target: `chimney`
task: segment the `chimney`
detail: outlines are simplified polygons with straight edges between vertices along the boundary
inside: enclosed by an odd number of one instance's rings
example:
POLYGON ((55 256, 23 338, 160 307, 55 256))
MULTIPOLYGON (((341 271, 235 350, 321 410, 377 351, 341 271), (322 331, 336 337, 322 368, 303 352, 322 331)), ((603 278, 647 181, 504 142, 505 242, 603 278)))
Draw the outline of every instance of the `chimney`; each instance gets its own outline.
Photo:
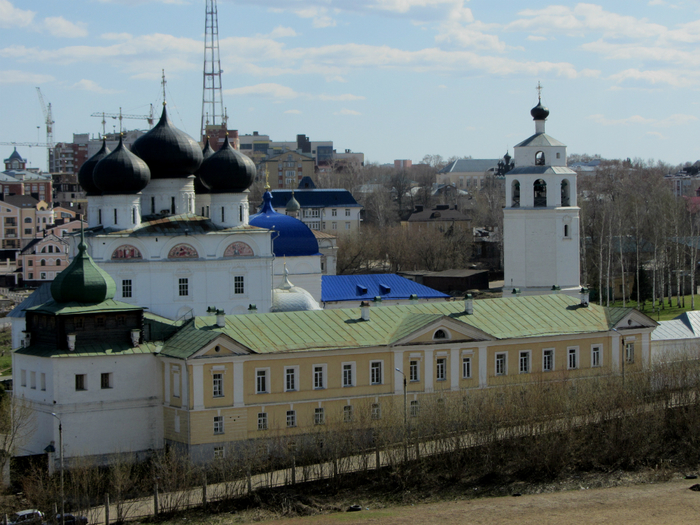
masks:
POLYGON ((551 289, 551 293, 556 294, 558 294, 559 293, 561 289, 559 286, 555 285, 553 285, 551 289))
POLYGON ((134 347, 138 346, 140 341, 141 331, 140 329, 132 329, 130 333, 131 333, 131 340, 133 347, 134 347))
POLYGON ((73 351, 75 350, 76 338, 76 334, 67 334, 67 336, 68 350, 72 352, 73 351))
POLYGON ((522 293, 521 292, 520 288, 513 288, 512 292, 513 296, 517 297, 518 296, 522 293))
POLYGON ((409 297, 410 304, 418 304, 418 295, 416 294, 411 294, 409 297))
POLYGON ((360 303, 361 313, 361 319, 365 321, 369 321, 370 319, 370 303, 367 301, 363 301, 360 303))
POLYGON ((381 306, 382 300, 381 296, 375 296, 373 300, 374 302, 377 306, 381 306))
POLYGON ((473 298, 472 294, 467 294, 465 297, 465 310, 464 310, 467 315, 473 315, 473 298))
POLYGON ((220 309, 216 311, 216 322, 217 326, 222 328, 226 326, 225 314, 224 310, 220 309))
POLYGON ((254 304, 249 304, 248 310, 248 314, 256 314, 257 312, 257 306, 254 304))
POLYGON ((589 304, 589 291, 586 287, 582 287, 580 291, 580 302, 581 306, 587 307, 589 304))

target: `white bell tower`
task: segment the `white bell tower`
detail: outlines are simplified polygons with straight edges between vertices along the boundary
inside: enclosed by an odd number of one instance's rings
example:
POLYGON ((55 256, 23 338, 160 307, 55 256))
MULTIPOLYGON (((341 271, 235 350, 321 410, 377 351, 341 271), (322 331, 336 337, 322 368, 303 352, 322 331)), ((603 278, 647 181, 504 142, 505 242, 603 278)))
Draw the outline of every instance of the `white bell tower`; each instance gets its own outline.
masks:
POLYGON ((566 166, 566 146, 545 133, 545 123, 550 111, 538 99, 538 105, 530 111, 535 123, 535 134, 514 147, 514 168, 505 175, 506 203, 504 211, 504 280, 503 297, 512 297, 515 289, 524 295, 538 295, 551 293, 556 287, 568 295, 578 296, 580 291, 580 266, 579 209, 577 205, 577 188, 576 173, 566 166))

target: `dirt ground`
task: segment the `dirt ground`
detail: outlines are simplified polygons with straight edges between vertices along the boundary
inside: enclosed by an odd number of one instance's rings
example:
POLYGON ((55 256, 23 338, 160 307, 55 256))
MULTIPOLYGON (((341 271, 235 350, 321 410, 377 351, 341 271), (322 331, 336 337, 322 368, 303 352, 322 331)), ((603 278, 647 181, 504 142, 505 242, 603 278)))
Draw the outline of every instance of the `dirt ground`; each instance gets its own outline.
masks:
POLYGON ((530 495, 494 497, 393 507, 350 513, 340 513, 257 522, 272 525, 328 524, 359 525, 373 524, 388 525, 431 525, 515 523, 519 525, 578 524, 686 524, 700 520, 700 493, 688 489, 699 480, 677 479, 665 482, 597 489, 581 489, 530 495))

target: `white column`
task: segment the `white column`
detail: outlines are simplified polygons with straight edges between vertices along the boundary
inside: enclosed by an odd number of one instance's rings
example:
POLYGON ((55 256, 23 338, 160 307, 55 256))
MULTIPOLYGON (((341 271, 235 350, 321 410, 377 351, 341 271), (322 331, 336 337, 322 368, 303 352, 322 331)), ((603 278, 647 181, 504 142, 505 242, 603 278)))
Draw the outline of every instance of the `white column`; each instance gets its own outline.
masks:
POLYGON ((425 363, 424 367, 425 373, 424 383, 426 392, 433 392, 434 376, 434 363, 433 350, 425 350, 425 363))
POLYGON ((488 386, 488 351, 486 346, 480 346, 478 350, 479 354, 479 387, 484 388, 488 386))
POLYGON ((233 366, 233 403, 234 407, 242 407, 245 405, 244 398, 244 362, 235 362, 233 366))
POLYGON ((170 388, 171 364, 167 362, 163 362, 164 386, 164 403, 169 404, 170 402, 170 388))
POLYGON ((195 410, 204 408, 203 403, 203 365, 199 364, 192 365, 193 402, 193 409, 195 410))
POLYGON ((450 354, 450 362, 451 384, 451 390, 454 391, 459 390, 459 384, 461 363, 458 349, 451 349, 450 354))
POLYGON ((612 362, 612 370, 615 374, 620 372, 620 335, 616 333, 612 338, 611 342, 612 348, 611 356, 612 362))

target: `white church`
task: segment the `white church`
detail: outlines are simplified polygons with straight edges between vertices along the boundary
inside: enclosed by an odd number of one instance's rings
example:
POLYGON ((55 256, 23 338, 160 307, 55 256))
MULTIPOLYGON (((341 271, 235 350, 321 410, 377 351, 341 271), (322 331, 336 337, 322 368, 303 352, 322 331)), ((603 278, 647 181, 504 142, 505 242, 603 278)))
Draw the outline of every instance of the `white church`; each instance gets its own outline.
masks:
POLYGON ((568 295, 577 296, 581 293, 580 279, 579 214, 577 203, 576 172, 567 167, 567 152, 564 144, 545 133, 545 122, 549 114, 548 108, 544 107, 540 99, 531 112, 535 125, 535 134, 531 136, 514 147, 514 168, 505 175, 506 204, 504 210, 504 281, 503 296, 508 297, 514 294, 539 295, 560 291, 568 295))

